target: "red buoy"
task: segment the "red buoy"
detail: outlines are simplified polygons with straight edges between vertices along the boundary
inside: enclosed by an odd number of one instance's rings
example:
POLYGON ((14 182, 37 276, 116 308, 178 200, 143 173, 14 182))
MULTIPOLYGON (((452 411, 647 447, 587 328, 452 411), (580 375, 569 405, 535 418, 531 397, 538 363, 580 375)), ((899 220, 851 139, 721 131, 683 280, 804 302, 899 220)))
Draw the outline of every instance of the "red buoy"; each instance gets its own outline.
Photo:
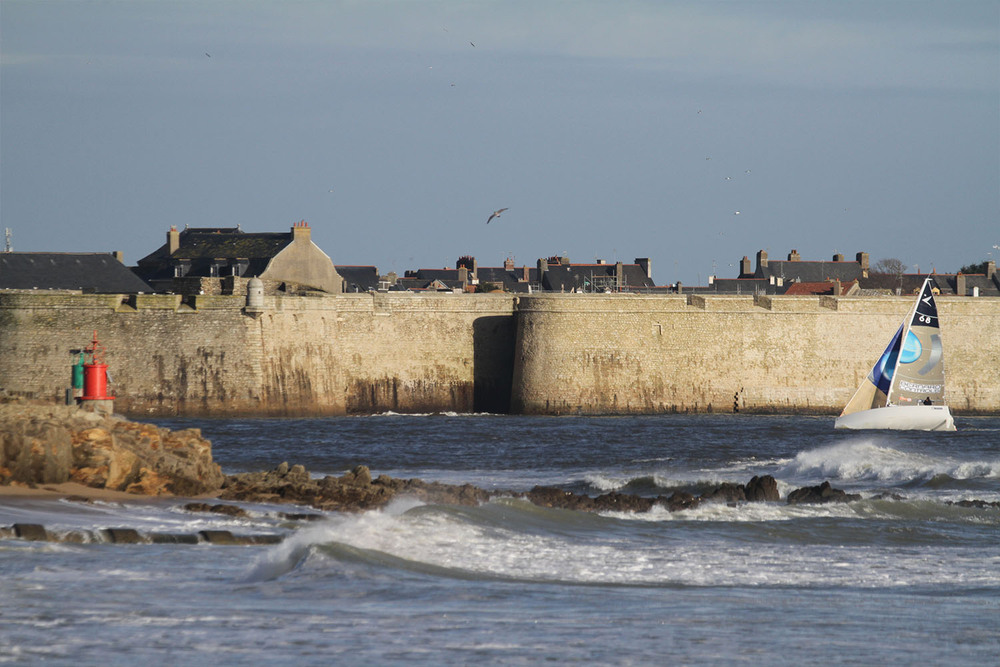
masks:
POLYGON ((105 348, 100 345, 95 330, 92 343, 84 349, 84 383, 82 400, 109 400, 115 398, 107 394, 108 375, 105 357, 105 348))

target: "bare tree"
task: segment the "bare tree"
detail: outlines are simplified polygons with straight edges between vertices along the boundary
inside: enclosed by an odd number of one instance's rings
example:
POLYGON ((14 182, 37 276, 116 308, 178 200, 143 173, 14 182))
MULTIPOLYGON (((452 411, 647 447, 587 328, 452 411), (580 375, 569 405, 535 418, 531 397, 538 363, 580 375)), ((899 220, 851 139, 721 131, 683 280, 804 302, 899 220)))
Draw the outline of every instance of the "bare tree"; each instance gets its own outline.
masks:
POLYGON ((872 268, 872 273, 876 274, 893 276, 897 277, 901 276, 905 271, 906 265, 900 260, 896 258, 884 258, 877 261, 872 268))

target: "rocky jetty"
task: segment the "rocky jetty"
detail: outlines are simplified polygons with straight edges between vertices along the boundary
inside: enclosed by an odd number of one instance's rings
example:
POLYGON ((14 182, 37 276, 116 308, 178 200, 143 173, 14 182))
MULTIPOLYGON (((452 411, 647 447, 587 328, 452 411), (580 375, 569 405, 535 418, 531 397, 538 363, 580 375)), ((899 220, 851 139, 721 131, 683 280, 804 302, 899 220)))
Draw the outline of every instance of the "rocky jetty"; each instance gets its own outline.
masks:
POLYGON ((89 487, 152 496, 168 494, 190 496, 212 493, 220 488, 224 480, 220 467, 212 460, 211 444, 202 437, 198 429, 172 431, 149 424, 132 422, 115 416, 105 416, 68 406, 42 404, 9 403, 0 405, 0 484, 30 486, 75 482, 89 487))
POLYGON ((704 503, 723 503, 731 505, 742 502, 780 501, 776 479, 769 476, 753 477, 746 485, 726 482, 700 496, 681 491, 675 492, 668 497, 662 495, 654 498, 613 492, 593 497, 581 494, 575 494, 552 487, 536 487, 523 496, 539 506, 588 511, 618 511, 645 512, 658 505, 670 511, 692 509, 704 503))
POLYGON ((219 498, 225 500, 264 502, 281 502, 309 505, 318 509, 336 511, 356 511, 381 508, 398 496, 405 495, 415 497, 425 502, 439 504, 475 505, 490 499, 491 493, 471 485, 450 485, 434 482, 429 483, 418 479, 398 479, 383 475, 373 480, 369 468, 362 465, 339 477, 329 476, 314 480, 303 466, 283 463, 271 471, 235 474, 226 478, 219 498))
POLYGON ((776 480, 771 476, 755 477, 746 485, 725 483, 699 497, 679 491, 669 496, 650 497, 614 492, 593 496, 566 491, 556 487, 538 486, 525 493, 510 491, 489 491, 470 485, 452 485, 415 479, 398 479, 383 475, 373 479, 369 469, 361 464, 341 477, 329 476, 314 480, 302 465, 290 465, 286 462, 267 472, 244 473, 228 476, 218 497, 223 500, 272 503, 294 503, 332 511, 356 511, 382 508, 396 497, 409 496, 430 503, 474 506, 497 496, 524 498, 539 506, 582 511, 646 512, 658 505, 672 511, 694 508, 703 503, 719 502, 728 504, 759 501, 780 501, 776 480))

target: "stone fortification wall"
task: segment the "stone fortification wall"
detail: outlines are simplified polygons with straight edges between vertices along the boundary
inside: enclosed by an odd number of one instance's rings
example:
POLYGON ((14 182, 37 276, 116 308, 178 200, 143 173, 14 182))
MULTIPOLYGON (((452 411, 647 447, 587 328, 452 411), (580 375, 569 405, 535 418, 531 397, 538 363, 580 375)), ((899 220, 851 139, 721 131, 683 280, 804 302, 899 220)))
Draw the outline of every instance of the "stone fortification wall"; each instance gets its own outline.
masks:
MULTIPOLYGON (((4 292, 0 294, 0 393, 61 402, 70 383, 71 350, 84 348, 96 330, 106 348, 117 412, 129 415, 245 415, 278 416, 397 412, 648 413, 683 411, 749 411, 837 413, 842 408, 911 307, 913 298, 588 295, 473 295, 386 293, 319 296, 266 296, 260 312, 246 313, 244 297, 220 295, 86 295, 75 293, 4 292)), ((959 412, 1000 412, 1000 299, 939 298, 949 402, 959 412)))
MULTIPOLYGON (((910 309, 914 298, 701 296, 581 295, 535 295, 518 299, 512 411, 531 414, 590 413, 656 413, 678 411, 732 411, 735 403, 741 411, 839 413, 910 309)), ((943 327, 948 401, 957 412, 1000 412, 1000 299, 938 298, 937 303, 943 327)))
POLYGON ((116 411, 129 415, 332 415, 357 412, 486 411, 503 412, 509 408, 512 337, 511 298, 495 294, 469 300, 458 295, 364 294, 317 297, 266 297, 262 312, 251 315, 244 312, 245 299, 232 296, 139 295, 135 296, 8 292, 0 294, 0 390, 13 395, 61 402, 71 381, 72 350, 82 349, 96 331, 106 350, 116 411))

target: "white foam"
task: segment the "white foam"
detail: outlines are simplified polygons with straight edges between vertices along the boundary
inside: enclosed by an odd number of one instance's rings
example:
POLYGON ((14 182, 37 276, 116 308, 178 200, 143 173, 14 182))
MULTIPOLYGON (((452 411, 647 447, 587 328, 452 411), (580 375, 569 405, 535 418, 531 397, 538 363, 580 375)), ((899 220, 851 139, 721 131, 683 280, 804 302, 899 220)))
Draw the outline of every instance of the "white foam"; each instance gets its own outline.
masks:
POLYGON ((896 483, 930 479, 936 475, 944 474, 959 479, 1000 476, 1000 461, 961 462, 951 458, 898 449, 878 444, 873 438, 851 440, 846 442, 801 452, 785 467, 785 471, 794 475, 845 480, 874 481, 896 483))
MULTIPOLYGON (((604 536, 588 532, 586 539, 554 534, 525 533, 491 524, 472 523, 456 514, 430 509, 396 515, 380 512, 340 518, 299 532, 257 564, 251 578, 259 577, 270 566, 277 575, 289 569, 315 545, 329 542, 382 553, 410 562, 453 571, 456 576, 480 576, 536 581, 608 584, 687 585, 842 585, 876 587, 945 583, 960 576, 967 585, 997 585, 1000 581, 1000 556, 981 560, 942 548, 937 556, 934 549, 911 550, 864 546, 795 545, 771 543, 736 543, 724 537, 699 539, 667 539, 657 530, 647 538, 622 540, 611 530, 604 536)), ((855 512, 849 505, 795 506, 763 503, 735 508, 712 504, 691 512, 672 514, 656 510, 643 516, 643 520, 760 521, 791 519, 804 516, 850 516, 855 512)))

